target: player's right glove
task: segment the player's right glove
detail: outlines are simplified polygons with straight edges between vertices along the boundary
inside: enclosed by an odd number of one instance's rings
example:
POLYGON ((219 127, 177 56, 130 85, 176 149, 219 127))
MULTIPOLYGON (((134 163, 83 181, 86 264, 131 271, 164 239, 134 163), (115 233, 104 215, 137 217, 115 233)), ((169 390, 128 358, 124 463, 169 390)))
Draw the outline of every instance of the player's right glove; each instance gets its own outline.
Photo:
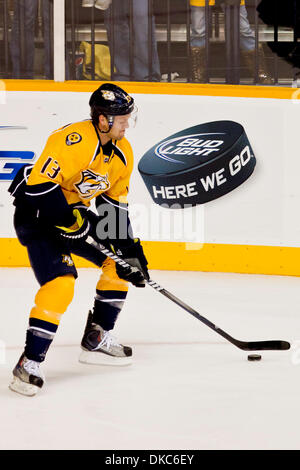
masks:
POLYGON ((73 214, 76 219, 76 221, 72 226, 68 227, 56 226, 60 231, 60 236, 71 244, 78 241, 84 241, 88 237, 91 226, 89 221, 78 209, 74 209, 73 214))
POLYGON ((146 282, 145 281, 150 279, 147 267, 148 263, 143 251, 139 238, 135 238, 131 244, 124 247, 118 247, 117 249, 111 245, 114 252, 125 261, 133 267, 127 268, 120 265, 116 262, 116 271, 119 277, 131 283, 137 287, 145 287, 146 282))

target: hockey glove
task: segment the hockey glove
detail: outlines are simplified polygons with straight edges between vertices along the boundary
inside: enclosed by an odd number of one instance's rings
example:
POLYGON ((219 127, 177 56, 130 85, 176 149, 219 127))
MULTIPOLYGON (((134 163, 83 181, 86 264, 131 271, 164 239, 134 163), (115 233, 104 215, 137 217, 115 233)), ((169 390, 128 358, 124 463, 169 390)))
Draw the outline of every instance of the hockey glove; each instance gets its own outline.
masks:
POLYGON ((74 209, 72 214, 76 217, 76 222, 72 226, 68 227, 63 227, 59 226, 57 227, 60 231, 61 237, 72 244, 77 241, 84 241, 88 237, 90 229, 90 224, 87 218, 82 215, 79 209, 74 209))
POLYGON ((146 283, 145 281, 150 279, 147 267, 148 263, 143 251, 143 249, 138 238, 133 240, 133 241, 129 246, 117 248, 112 247, 114 252, 119 256, 125 261, 133 267, 129 268, 125 268, 120 265, 116 262, 116 271, 119 277, 131 283, 137 287, 145 287, 146 283))

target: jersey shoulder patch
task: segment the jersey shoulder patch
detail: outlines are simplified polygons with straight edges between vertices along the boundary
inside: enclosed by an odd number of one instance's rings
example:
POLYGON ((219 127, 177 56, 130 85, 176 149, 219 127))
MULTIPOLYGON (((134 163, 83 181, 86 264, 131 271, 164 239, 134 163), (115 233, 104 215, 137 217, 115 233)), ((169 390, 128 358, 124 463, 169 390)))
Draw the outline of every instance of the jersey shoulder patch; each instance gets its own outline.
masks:
POLYGON ((73 133, 68 134, 66 138, 66 145, 70 146, 72 145, 77 144, 82 141, 82 137, 79 133, 75 132, 71 132, 73 133))

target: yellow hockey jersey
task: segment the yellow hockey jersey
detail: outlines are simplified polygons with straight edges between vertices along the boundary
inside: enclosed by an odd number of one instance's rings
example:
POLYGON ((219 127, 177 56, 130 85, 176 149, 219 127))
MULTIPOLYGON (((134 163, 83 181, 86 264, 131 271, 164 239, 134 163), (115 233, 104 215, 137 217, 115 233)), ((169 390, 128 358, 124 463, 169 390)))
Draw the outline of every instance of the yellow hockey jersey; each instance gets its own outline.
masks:
MULTIPOLYGON (((81 202, 88 207, 92 199, 104 193, 110 198, 121 203, 127 203, 127 198, 130 177, 133 167, 133 154, 131 146, 125 137, 119 141, 113 140, 102 146, 98 131, 90 119, 65 126, 53 132, 50 136, 42 153, 33 168, 27 182, 28 193, 36 185, 50 182, 61 187, 68 204, 75 204, 81 202)), ((38 198, 38 192, 34 191, 34 195, 38 198)))

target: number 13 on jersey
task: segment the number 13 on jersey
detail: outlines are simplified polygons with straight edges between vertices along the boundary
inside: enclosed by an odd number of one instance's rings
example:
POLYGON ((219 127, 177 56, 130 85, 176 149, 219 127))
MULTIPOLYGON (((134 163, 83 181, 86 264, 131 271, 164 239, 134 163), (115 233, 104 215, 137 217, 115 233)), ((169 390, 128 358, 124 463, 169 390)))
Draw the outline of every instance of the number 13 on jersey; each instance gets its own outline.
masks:
POLYGON ((61 169, 57 161, 55 160, 51 157, 49 157, 43 166, 41 170, 41 174, 46 174, 49 178, 54 179, 56 178, 61 169))

